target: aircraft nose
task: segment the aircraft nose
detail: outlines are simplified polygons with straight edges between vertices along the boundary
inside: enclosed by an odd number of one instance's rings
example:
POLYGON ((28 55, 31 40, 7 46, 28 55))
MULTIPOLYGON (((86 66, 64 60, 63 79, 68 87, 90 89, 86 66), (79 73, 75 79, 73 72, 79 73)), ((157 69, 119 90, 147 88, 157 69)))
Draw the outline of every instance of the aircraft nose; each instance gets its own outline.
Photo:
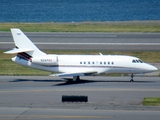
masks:
POLYGON ((154 66, 150 65, 149 64, 148 69, 149 71, 153 71, 153 72, 158 70, 159 69, 154 66))

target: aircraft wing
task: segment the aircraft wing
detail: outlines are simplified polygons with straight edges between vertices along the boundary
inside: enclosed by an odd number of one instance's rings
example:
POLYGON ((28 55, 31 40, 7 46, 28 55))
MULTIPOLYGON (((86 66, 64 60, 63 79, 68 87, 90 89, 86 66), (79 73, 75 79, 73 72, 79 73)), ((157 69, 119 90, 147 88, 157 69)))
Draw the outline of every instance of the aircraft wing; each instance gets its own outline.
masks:
POLYGON ((62 77, 75 76, 86 76, 93 75, 97 73, 97 71, 88 71, 84 72, 78 72, 70 73, 66 73, 54 74, 49 75, 51 76, 57 76, 62 77))

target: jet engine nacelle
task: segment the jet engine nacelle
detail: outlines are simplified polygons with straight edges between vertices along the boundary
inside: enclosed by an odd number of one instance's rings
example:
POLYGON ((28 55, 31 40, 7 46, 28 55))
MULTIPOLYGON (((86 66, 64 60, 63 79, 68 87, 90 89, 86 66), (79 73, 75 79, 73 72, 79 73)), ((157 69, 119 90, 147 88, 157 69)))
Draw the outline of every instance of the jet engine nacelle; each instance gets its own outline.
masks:
POLYGON ((48 65, 46 66, 51 65, 58 65, 58 57, 56 56, 46 56, 42 57, 35 57, 30 59, 31 62, 36 64, 43 65, 48 65))

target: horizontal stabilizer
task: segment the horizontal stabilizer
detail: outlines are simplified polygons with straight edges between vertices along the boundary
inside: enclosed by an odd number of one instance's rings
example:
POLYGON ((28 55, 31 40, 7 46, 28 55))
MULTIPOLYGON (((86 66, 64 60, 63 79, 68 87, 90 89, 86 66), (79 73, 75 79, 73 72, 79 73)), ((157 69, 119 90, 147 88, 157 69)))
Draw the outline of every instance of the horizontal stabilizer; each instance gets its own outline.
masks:
POLYGON ((51 76, 56 76, 63 77, 76 76, 86 76, 93 75, 97 73, 97 71, 88 71, 86 72, 82 72, 72 73, 68 73, 54 74, 49 75, 51 76))
POLYGON ((3 53, 9 54, 13 54, 25 52, 34 51, 33 49, 23 48, 17 48, 19 49, 15 48, 12 50, 10 50, 3 53))

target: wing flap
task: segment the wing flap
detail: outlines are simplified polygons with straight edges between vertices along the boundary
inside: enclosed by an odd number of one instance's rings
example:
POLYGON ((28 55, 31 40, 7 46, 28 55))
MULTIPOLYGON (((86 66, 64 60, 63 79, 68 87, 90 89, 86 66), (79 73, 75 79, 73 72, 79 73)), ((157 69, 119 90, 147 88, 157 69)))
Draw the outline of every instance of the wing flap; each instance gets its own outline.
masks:
POLYGON ((34 51, 33 49, 23 48, 17 48, 19 49, 15 48, 12 50, 10 50, 3 53, 9 54, 13 54, 25 52, 34 51))
POLYGON ((54 74, 49 75, 51 76, 56 76, 63 77, 76 76, 86 76, 93 75, 97 73, 97 71, 88 71, 84 72, 78 72, 72 73, 68 73, 54 74))

